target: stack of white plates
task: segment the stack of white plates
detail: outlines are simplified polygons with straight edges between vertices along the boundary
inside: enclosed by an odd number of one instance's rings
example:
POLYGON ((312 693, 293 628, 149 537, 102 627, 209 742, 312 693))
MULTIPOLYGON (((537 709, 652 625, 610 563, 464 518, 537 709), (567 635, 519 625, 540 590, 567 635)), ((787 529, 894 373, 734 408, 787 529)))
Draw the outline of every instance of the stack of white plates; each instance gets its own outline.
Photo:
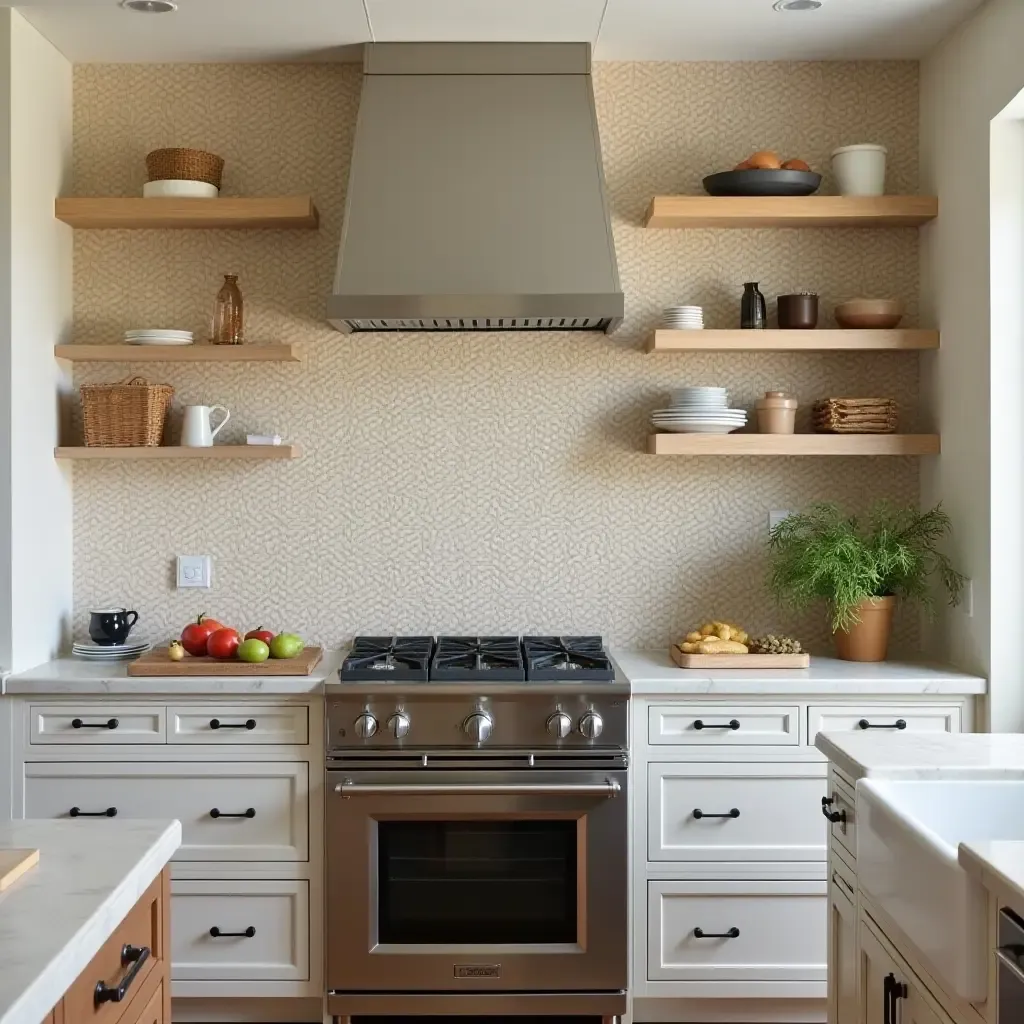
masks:
POLYGON ((171 197, 217 198, 220 190, 214 185, 203 181, 180 179, 153 180, 143 185, 143 196, 147 198, 171 197))
POLYGON ((137 329, 125 331, 125 340, 128 345, 155 345, 178 346, 193 344, 193 333, 188 331, 165 329, 137 329))
POLYGON ((113 661, 133 659, 150 650, 152 645, 144 641, 136 641, 128 642, 122 645, 98 645, 90 641, 88 642, 75 642, 71 652, 76 656, 95 661, 113 661))
POLYGON ((672 393, 670 408, 655 411, 652 416, 652 423, 656 430, 667 432, 725 434, 746 426, 747 414, 744 409, 729 409, 728 404, 728 393, 725 388, 693 386, 680 389, 672 393))
POLYGON ((670 329, 693 330, 703 329, 704 325, 702 307, 693 305, 668 306, 664 311, 662 317, 663 326, 670 329))

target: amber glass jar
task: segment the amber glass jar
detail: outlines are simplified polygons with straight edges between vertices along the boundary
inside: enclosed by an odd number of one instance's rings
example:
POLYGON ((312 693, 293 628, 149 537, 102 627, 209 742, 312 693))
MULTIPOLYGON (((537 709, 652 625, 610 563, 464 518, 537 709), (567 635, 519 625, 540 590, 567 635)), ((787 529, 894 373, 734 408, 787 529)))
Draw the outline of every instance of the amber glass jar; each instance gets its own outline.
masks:
POLYGON ((242 344, 244 340, 243 331, 243 300, 238 284, 237 275, 227 274, 224 278, 224 283, 217 293, 212 321, 211 340, 213 344, 233 345, 242 344))

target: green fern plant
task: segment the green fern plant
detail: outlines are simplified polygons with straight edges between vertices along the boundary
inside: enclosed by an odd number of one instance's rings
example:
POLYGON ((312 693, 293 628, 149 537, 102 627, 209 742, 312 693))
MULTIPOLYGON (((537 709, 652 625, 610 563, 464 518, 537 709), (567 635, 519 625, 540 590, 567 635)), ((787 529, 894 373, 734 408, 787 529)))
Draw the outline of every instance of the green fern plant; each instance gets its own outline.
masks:
POLYGON ((838 506, 830 503, 818 503, 805 512, 791 514, 772 529, 769 542, 770 564, 768 583, 774 595, 799 608, 821 599, 829 603, 832 631, 845 631, 859 621, 857 606, 866 599, 889 596, 916 601, 932 612, 932 595, 928 579, 935 574, 954 606, 960 601, 965 579, 938 548, 941 539, 951 531, 951 521, 940 505, 928 511, 895 507, 883 501, 875 506, 864 520, 844 515, 838 506))

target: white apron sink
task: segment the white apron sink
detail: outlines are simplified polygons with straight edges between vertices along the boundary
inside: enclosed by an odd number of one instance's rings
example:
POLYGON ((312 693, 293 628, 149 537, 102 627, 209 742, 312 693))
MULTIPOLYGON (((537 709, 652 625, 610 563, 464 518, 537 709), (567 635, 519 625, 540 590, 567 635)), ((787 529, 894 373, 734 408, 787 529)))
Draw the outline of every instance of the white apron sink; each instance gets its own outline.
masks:
POLYGON ((907 936, 945 985, 957 995, 971 1002, 983 1002, 987 995, 987 891, 958 864, 958 843, 985 840, 1024 840, 1024 780, 969 780, 891 781, 863 779, 857 785, 857 868, 859 885, 907 936))

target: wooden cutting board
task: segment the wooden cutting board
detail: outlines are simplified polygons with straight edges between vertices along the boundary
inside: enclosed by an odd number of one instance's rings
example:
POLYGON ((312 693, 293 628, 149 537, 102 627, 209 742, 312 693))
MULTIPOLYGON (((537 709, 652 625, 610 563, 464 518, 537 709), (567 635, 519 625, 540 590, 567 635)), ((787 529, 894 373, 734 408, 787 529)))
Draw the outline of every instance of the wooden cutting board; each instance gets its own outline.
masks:
POLYGON ((678 645, 673 645, 670 649, 671 658, 680 668, 689 669, 804 669, 809 668, 810 658, 808 653, 768 655, 762 654, 731 655, 727 654, 709 655, 684 653, 678 645))
POLYGON ((173 661, 169 656, 167 646, 150 651, 127 664, 127 674, 132 677, 207 676, 301 676, 310 675, 323 656, 323 647, 305 647, 301 654, 291 659, 271 659, 262 663, 248 663, 235 660, 220 660, 209 657, 195 657, 187 655, 180 661, 173 661))
POLYGON ((0 893, 6 889, 25 873, 38 864, 40 857, 39 849, 0 849, 0 893))

